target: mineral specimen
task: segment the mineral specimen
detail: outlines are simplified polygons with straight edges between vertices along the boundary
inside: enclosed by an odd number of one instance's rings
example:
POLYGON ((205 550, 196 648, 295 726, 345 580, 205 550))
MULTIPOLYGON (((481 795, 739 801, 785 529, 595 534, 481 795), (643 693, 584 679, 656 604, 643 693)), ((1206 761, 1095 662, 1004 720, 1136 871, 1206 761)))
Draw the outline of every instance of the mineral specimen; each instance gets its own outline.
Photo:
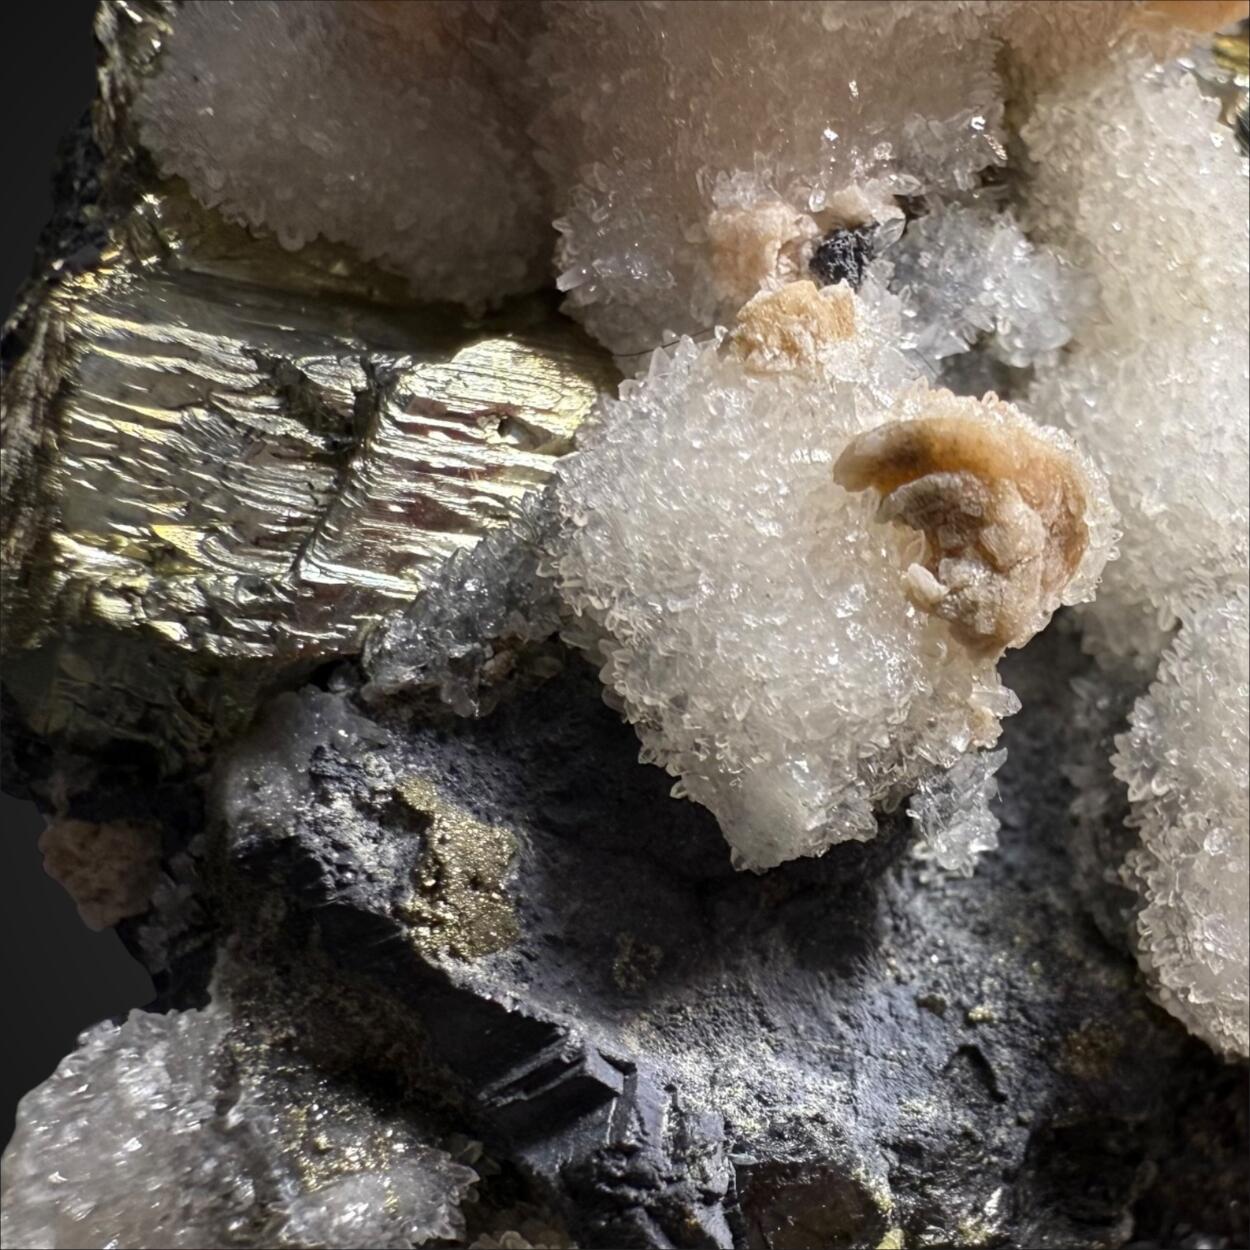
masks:
POLYGON ((862 283, 866 268, 873 255, 875 228, 861 226, 836 228, 815 247, 808 266, 822 284, 848 283, 856 291, 862 283))
POLYGON ((1017 411, 988 395, 980 402, 921 392, 906 407, 923 415, 897 420, 851 439, 834 465, 834 480, 852 492, 872 487, 881 497, 878 518, 899 523, 924 534, 923 562, 908 565, 908 584, 914 603, 951 623, 954 638, 968 648, 996 650, 1023 645, 1044 626, 1061 603, 1091 598, 1112 536, 1112 511, 1099 495, 1103 484, 1075 459, 1071 445, 1041 435, 1017 411))
POLYGON ((8 495, 30 501, 5 513, 3 528, 8 688, 24 716, 43 733, 94 745, 126 736, 176 763, 204 756, 216 734, 246 725, 262 683, 357 650, 382 611, 403 606, 457 552, 508 520, 526 493, 539 490, 612 371, 570 327, 553 324, 544 300, 513 304, 489 321, 473 323, 384 300, 361 303, 358 290, 315 301, 302 289, 265 287, 235 259, 246 240, 171 193, 127 224, 136 232, 157 220, 175 259, 154 273, 148 257, 117 248, 89 272, 67 276, 30 315, 29 349, 6 383, 8 495), (222 483, 204 481, 205 464, 221 466, 222 483))
POLYGON ((1120 655, 1136 650, 1156 654, 1183 607, 1246 577, 1250 515, 1250 442, 1245 415, 1250 405, 1250 372, 1243 346, 1250 334, 1246 287, 1250 242, 1246 228, 1247 164, 1231 132, 1216 129, 1216 104, 1179 70, 1157 70, 1139 58, 1126 58, 1104 73, 1085 76, 1040 102, 1023 132, 1035 167, 1028 212, 1038 231, 1098 281, 1098 314, 1086 322, 1055 370, 1038 373, 1029 402, 1042 417, 1073 431, 1108 476, 1125 531, 1089 621, 1096 646, 1120 655))
POLYGON ((1081 328, 1056 369, 1038 375, 1029 397, 1037 412, 1074 432, 1108 476, 1125 531, 1096 603, 1087 609, 1086 644, 1107 657, 1134 657, 1148 674, 1179 622, 1178 653, 1166 655, 1151 694, 1138 705, 1115 770, 1128 789, 1143 840, 1124 868, 1142 895, 1135 927, 1139 955, 1166 1006, 1219 1048, 1248 1054, 1244 980, 1250 956, 1243 877, 1250 831, 1239 729, 1250 715, 1244 663, 1227 648, 1241 648, 1250 543, 1250 369, 1243 346, 1250 334, 1246 281, 1250 252, 1245 216, 1247 163, 1232 134, 1213 126, 1217 107, 1191 76, 1122 54, 1111 72, 1084 76, 1042 101, 1023 133, 1037 167, 1029 207, 1037 229, 1097 279, 1100 311, 1081 328), (1126 132, 1144 136, 1131 151, 1122 142, 1126 132))
POLYGON ((366 641, 363 662, 370 679, 364 693, 372 701, 404 691, 414 703, 421 691, 430 692, 459 715, 483 715, 521 681, 549 676, 561 666, 558 651, 537 646, 559 631, 561 607, 554 589, 538 574, 541 554, 551 528, 551 500, 537 493, 517 508, 508 525, 491 532, 476 546, 453 554, 435 583, 420 593, 404 611, 388 614, 366 641))
POLYGON ((907 812, 917 823, 922 837, 912 851, 919 859, 932 862, 941 869, 971 876, 980 854, 997 848, 999 823, 990 806, 999 793, 994 775, 1006 760, 1006 750, 1001 750, 966 755, 946 773, 921 782, 912 798, 907 812))
POLYGON ((297 1079, 287 1088, 269 1072, 261 1085, 255 1041, 231 1034, 231 1012, 216 1004, 205 1009, 154 1015, 136 1011, 120 1026, 104 1023, 87 1032, 51 1078, 23 1102, 21 1127, 5 1153, 3 1219, 4 1244, 38 1249, 60 1247, 334 1246, 348 1248, 407 1247, 464 1233, 458 1204, 478 1176, 440 1151, 423 1146, 362 1102, 346 1101, 330 1086, 297 1079), (56 1170, 48 1175, 45 1161, 56 1158, 56 1170))
POLYGON ((93 924, 115 924, 157 985, 150 1010, 98 1026, 22 1106, 3 1172, 4 1244, 552 1247, 1233 1249, 1246 1244, 1250 816, 1246 165, 1231 128, 1245 80, 1212 32, 1245 5, 1123 0, 811 0, 678 3, 106 0, 99 10, 100 97, 62 178, 62 203, 4 338, 4 777, 43 806, 47 863, 93 924))
POLYGON ((909 346, 933 369, 946 357, 962 353, 985 335, 995 356, 1015 367, 1051 363, 1088 312, 1091 302, 1086 281, 1048 248, 1033 245, 1009 212, 994 211, 993 207, 954 204, 912 222, 899 244, 887 253, 889 285, 903 297, 904 335, 909 346))
POLYGON ((534 7, 459 0, 341 0, 290 4, 264 0, 190 0, 170 23, 160 63, 137 97, 135 112, 140 136, 164 172, 183 176, 202 203, 220 207, 229 217, 269 231, 291 250, 318 236, 352 245, 367 259, 378 261, 409 278, 418 297, 483 305, 542 285, 552 234, 543 182, 524 138, 524 115, 509 85, 515 81, 534 7))
POLYGON ((675 334, 695 334, 727 321, 767 281, 802 277, 821 239, 832 229, 901 217, 892 195, 930 187, 970 187, 978 170, 1001 161, 1001 101, 994 74, 995 40, 966 4, 582 3, 551 4, 549 27, 538 36, 530 61, 548 88, 536 124, 542 162, 551 172, 560 239, 556 263, 568 308, 602 342, 621 355, 651 350, 675 334))
POLYGON ((156 884, 160 854, 160 838, 157 829, 120 822, 94 823, 81 820, 52 820, 38 839, 46 871, 64 886, 74 899, 85 924, 94 929, 108 928, 127 916, 142 914, 148 907, 156 884))
MULTIPOLYGON (((1242 1218, 1244 1072, 1226 1070, 1144 997, 1134 968, 1088 924, 1061 845, 1065 795, 1054 792, 1053 769, 1065 746, 1079 651, 1053 632, 1007 660, 1026 708, 1004 731, 1010 762, 1000 773, 1005 845, 970 877, 923 884, 931 869, 911 864, 903 821, 889 820, 881 838, 757 876, 733 872, 714 821, 696 805, 672 802, 660 770, 638 768, 633 733, 597 698, 594 674, 577 666, 477 719, 415 725, 401 714, 349 736, 335 728, 354 721, 346 697, 316 690, 284 702, 287 731, 313 747, 282 764, 268 732, 239 746, 254 768, 290 770, 297 801, 224 809, 214 833, 215 908, 241 956, 218 969, 213 1010, 229 1002, 245 1043, 266 1042, 244 1065, 271 1109, 316 1104, 310 1157, 333 1172, 340 1141, 363 1140, 372 1171, 375 1114, 387 1125, 413 1106, 487 1144, 483 1159, 429 1128, 395 1128, 397 1139, 466 1160, 481 1179, 459 1202, 469 1243, 522 1225, 515 1208, 584 1245, 811 1245, 873 1248, 894 1229, 916 1244, 1121 1245, 1131 1226, 1171 1247, 1179 1224, 1235 1244, 1242 1218), (408 901, 428 860, 420 809, 512 832, 517 853, 503 884, 519 921, 513 943, 471 960, 420 939, 408 901), (360 1081, 387 1092, 381 1108, 349 1114, 360 1081), (315 1094, 299 1083, 324 1071, 352 1079, 315 1094), (325 1152, 314 1143, 338 1116, 347 1127, 325 1152), (1179 1108, 1197 1108, 1192 1126, 1177 1127, 1179 1108)), ((295 1125, 252 1120, 276 1165, 304 1139, 295 1125)), ((178 911, 151 914, 141 928, 176 920, 178 911)))
POLYGON ((1178 637, 1164 657, 1155 683, 1134 708, 1129 731, 1116 740, 1115 773, 1125 783, 1132 808, 1130 823, 1140 830, 1141 842, 1128 856, 1125 873, 1145 899, 1136 924, 1142 962, 1154 978, 1163 1005, 1219 1050, 1250 1056, 1250 741, 1246 716, 1250 700, 1250 616, 1245 590, 1225 602, 1213 603, 1185 617, 1178 637))
POLYGON ((980 403, 907 383, 906 367, 892 347, 898 323, 889 297, 800 283, 751 301, 725 345, 681 342, 603 406, 576 453, 559 465, 557 495, 564 522, 551 563, 562 594, 579 619, 571 632, 601 665, 603 680, 643 740, 643 758, 663 765, 679 780, 674 792, 712 808, 741 866, 761 869, 878 831, 873 806, 897 804, 933 769, 952 767, 968 747, 993 745, 1000 718, 1019 707, 994 670, 1002 648, 1027 642, 1059 604, 1090 598, 1113 538, 1113 517, 1100 475, 1064 440, 990 397, 980 403))

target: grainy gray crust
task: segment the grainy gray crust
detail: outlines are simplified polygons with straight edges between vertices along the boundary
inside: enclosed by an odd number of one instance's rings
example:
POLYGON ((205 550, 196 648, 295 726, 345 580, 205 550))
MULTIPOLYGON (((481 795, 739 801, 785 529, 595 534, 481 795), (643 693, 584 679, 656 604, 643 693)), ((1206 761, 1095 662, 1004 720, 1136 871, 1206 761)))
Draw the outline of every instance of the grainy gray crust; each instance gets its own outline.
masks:
MULTIPOLYGON (((713 821, 697 806, 671 799, 661 772, 637 763, 634 736, 602 702, 591 670, 573 659, 563 675, 475 722, 423 725, 391 707, 354 746, 314 751, 309 805, 265 820, 216 817, 200 859, 205 907, 246 954, 261 995, 280 969, 287 995, 309 1019, 310 1059, 370 1075, 383 1048, 412 1105, 475 1137, 584 1245, 873 1246, 900 1228, 908 1246, 1237 1247, 1246 1241, 1246 1069, 1220 1062, 1148 1000, 1130 954, 1107 943, 1088 911, 1066 843, 1071 792, 1061 776, 1075 696, 1067 683, 1085 665, 1072 637, 1053 630, 1009 665, 1026 710, 1007 725, 1000 852, 983 857, 974 878, 922 882, 902 824, 890 821, 879 839, 757 875, 733 873, 713 821), (448 806, 514 835, 517 849, 505 886, 520 932, 512 946, 474 960, 438 954, 414 939, 407 898, 430 854, 430 823, 396 798, 399 781, 432 777, 448 806)), ((174 998, 185 1002, 196 981, 173 961, 174 998)), ((355 677, 344 671, 338 681, 349 704, 355 677)))

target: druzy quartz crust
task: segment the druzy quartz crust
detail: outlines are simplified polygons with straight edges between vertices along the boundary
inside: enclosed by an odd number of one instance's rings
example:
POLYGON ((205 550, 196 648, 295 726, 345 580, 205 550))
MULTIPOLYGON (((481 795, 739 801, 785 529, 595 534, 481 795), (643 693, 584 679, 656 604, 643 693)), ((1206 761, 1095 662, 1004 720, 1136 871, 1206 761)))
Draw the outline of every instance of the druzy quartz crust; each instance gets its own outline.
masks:
POLYGON ((94 116, 68 148, 57 213, 4 332, 1 690, 5 786, 40 804, 44 863, 93 927, 115 926, 158 989, 148 1009, 96 1025, 20 1107, 0 1186, 3 1243, 16 1246, 550 1247, 1234 1249, 1247 1243, 1250 928, 1248 295, 1245 4, 1198 0, 101 0, 94 116))

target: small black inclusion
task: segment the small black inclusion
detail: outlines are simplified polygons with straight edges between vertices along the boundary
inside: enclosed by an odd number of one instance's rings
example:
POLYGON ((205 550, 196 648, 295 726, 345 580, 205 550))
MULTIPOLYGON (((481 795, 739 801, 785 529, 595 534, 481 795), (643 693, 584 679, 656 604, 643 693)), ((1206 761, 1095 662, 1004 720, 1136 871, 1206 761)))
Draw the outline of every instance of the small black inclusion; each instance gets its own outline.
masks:
POLYGON ((874 225, 835 229, 826 236, 815 250, 810 262, 810 270, 822 286, 844 281, 857 291, 863 280, 867 266, 873 256, 873 243, 874 225))

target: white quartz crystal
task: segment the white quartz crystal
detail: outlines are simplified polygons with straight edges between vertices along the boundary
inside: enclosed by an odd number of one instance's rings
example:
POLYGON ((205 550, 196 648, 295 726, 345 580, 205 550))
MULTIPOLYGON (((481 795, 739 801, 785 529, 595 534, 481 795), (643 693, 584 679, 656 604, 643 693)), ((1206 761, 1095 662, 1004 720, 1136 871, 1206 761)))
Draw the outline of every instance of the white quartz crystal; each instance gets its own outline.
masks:
POLYGON ((1049 365, 1090 310, 1089 284, 1049 248, 1036 246, 1024 235, 1012 212, 998 212, 989 204, 951 205, 911 222, 899 243, 885 253, 882 263, 891 267, 890 285, 903 299, 905 341, 930 365, 965 351, 984 335, 994 355, 1010 366, 1049 365))
POLYGON ((31 1248, 129 1246, 197 1247, 214 1244, 256 1201, 253 1180, 237 1172, 229 1148, 210 1149, 207 1128, 216 1117, 211 1069, 219 1055, 225 1027, 217 1013, 185 1012, 159 1016, 137 1011, 120 1027, 107 1022, 90 1029, 47 1081, 24 1097, 19 1107, 17 1128, 3 1158, 3 1243, 31 1248))
POLYGON ((457 0, 316 0, 192 0, 180 7, 158 63, 135 104, 141 136, 164 172, 185 177, 196 197, 242 223, 270 231, 286 246, 294 249, 318 236, 353 246, 361 255, 408 276, 417 297, 481 304, 541 284, 551 254, 551 217, 524 132, 524 114, 513 90, 524 64, 524 35, 533 18, 532 6, 457 0))
POLYGON ((1029 401, 1034 412, 1072 431, 1106 472, 1124 522, 1119 554, 1084 622, 1087 645, 1118 670, 1127 658, 1148 675, 1177 625, 1181 629, 1113 757, 1116 774, 1126 785, 1141 843, 1128 859, 1124 877, 1141 895, 1136 934, 1140 957, 1160 1002, 1218 1050, 1246 1055, 1249 936, 1247 932, 1247 721, 1250 716, 1245 589, 1250 548, 1250 365, 1247 354, 1250 259, 1246 160, 1194 78, 1125 48, 1105 64, 1088 67, 1039 97, 1024 134, 1033 164, 1027 211, 1034 232, 1095 278, 1098 303, 1053 370, 1039 371, 1029 401))
POLYGON ((1246 710, 1250 699, 1250 619, 1245 588, 1227 598, 1215 599, 1184 615, 1180 633, 1160 665, 1158 678, 1133 711, 1130 730, 1117 739, 1115 773, 1127 786, 1141 845, 1129 855, 1124 878, 1141 892, 1143 903, 1136 923, 1139 955, 1162 1004, 1216 1049, 1245 1057, 1250 1049, 1250 751, 1246 710))
MULTIPOLYGON (((577 621, 567 635, 594 653, 611 697, 633 722, 643 743, 642 759, 660 763, 679 779, 674 791, 713 810, 740 866, 758 869, 876 833, 875 807, 898 802, 934 770, 953 767, 967 749, 991 745, 1017 700, 999 681, 995 663, 1006 641, 982 620, 985 601, 1016 593, 966 551, 925 567, 926 539, 903 523, 908 501, 962 532, 957 498, 986 521, 977 470, 933 473, 879 501, 874 491, 845 491, 832 477, 849 440, 890 422, 914 422, 938 411, 971 435, 1054 455, 1080 477, 1086 542, 1070 582, 1024 604, 1019 643, 1057 606, 1090 596, 1111 540, 1112 519, 1101 480, 1057 431, 1042 431, 1004 404, 963 400, 909 381, 909 367, 895 350, 897 308, 871 287, 857 300, 842 286, 817 294, 808 283, 751 303, 733 334, 701 346, 688 339, 653 358, 647 375, 602 404, 597 422, 559 472, 559 500, 564 522, 552 570, 577 621), (969 608, 942 618, 952 602, 969 608)), ((989 527, 1006 550, 1037 521, 1010 508, 989 527)), ((853 447, 868 461, 884 436, 875 435, 853 447)))
POLYGON ((1072 431, 1108 475, 1125 532, 1087 625, 1090 644, 1110 653, 1157 652, 1182 609, 1246 576, 1250 514, 1249 388, 1247 164, 1231 131, 1217 125, 1218 103, 1203 96, 1193 78, 1175 69, 1153 70, 1148 61, 1121 55, 1040 98, 1024 132, 1033 166, 1028 203, 1033 230, 1096 280, 1099 304, 1053 370, 1039 371, 1029 410, 1072 431))
POLYGON ((459 550, 446 562, 435 580, 408 607, 385 618, 365 643, 364 665, 370 679, 364 694, 371 699, 400 693, 433 695, 459 715, 476 716, 489 712, 515 679, 536 666, 550 675, 552 661, 541 655, 527 656, 525 647, 556 635, 560 621, 559 599, 538 571, 541 547, 549 525, 550 501, 545 493, 534 493, 516 506, 508 524, 491 531, 476 546, 459 550))
POLYGON ((920 839, 913 848, 913 855, 945 871, 963 876, 972 876, 979 855, 998 847, 999 820, 990 807, 999 792, 995 774, 1007 758, 1006 749, 971 753, 962 757, 953 767, 922 782, 910 800, 908 811, 920 832, 920 839))
POLYGON ((957 4, 851 4, 788 0, 784 3, 618 2, 592 5, 576 1, 547 5, 548 25, 530 57, 543 102, 536 131, 544 165, 552 174, 560 238, 556 266, 567 309, 617 354, 648 352, 675 333, 694 334, 724 322, 767 282, 802 278, 815 241, 831 226, 898 217, 893 194, 935 187, 971 187, 976 171, 1004 159, 999 138, 1002 105, 994 69, 996 45, 981 6, 957 4))
POLYGON ((283 1213, 276 1231, 278 1244, 285 1247, 333 1247, 337 1250, 403 1250, 430 1242, 461 1241, 464 1227, 458 1204, 468 1186, 478 1179, 472 1170, 454 1162, 442 1151, 426 1149, 383 1168, 367 1168, 349 1172, 295 1198, 283 1213))
POLYGON ((316 1100, 303 1097, 296 1107, 267 1105, 263 1090, 227 1049, 229 1016, 219 1005, 161 1015, 136 1011, 120 1026, 105 1022, 87 1031, 51 1077, 21 1100, 14 1135, 4 1155, 0 1202, 3 1244, 37 1250, 77 1250, 120 1246, 141 1250, 219 1246, 404 1247, 456 1236, 464 1230, 458 1203, 477 1175, 441 1151, 405 1143, 400 1135, 382 1135, 391 1157, 369 1157, 365 1118, 342 1115, 326 1124, 319 1147, 322 1180, 308 1175, 282 1130, 285 1113, 318 1119, 316 1100))

